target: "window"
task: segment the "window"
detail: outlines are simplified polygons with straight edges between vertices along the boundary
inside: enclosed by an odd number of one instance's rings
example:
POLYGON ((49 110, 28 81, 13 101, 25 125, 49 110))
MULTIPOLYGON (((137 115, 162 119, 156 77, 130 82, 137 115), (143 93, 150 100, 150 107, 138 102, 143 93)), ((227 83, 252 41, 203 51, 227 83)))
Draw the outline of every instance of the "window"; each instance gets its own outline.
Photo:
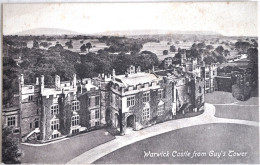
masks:
POLYGON ((127 107, 131 107, 135 105, 135 96, 130 96, 132 97, 128 97, 127 100, 127 107))
POLYGON ((99 105, 99 100, 100 102, 99 96, 96 96, 95 99, 95 104, 96 106, 99 105))
POLYGON ((33 95, 29 95, 28 100, 31 101, 33 100, 33 95))
POLYGON ((72 111, 76 111, 80 109, 79 101, 73 101, 72 104, 72 111))
POLYGON ((190 94, 190 87, 188 86, 187 90, 187 94, 190 94))
POLYGON ((207 80, 206 83, 206 88, 209 88, 209 80, 207 80))
POLYGON ((148 108, 144 108, 142 112, 142 118, 143 120, 147 120, 150 119, 150 109, 148 108))
POLYGON ((52 105, 51 108, 51 115, 59 114, 59 105, 52 105))
POLYGON ((72 132, 72 134, 78 133, 79 131, 79 129, 73 129, 72 132))
POLYGON ((120 96, 116 95, 116 99, 115 106, 119 107, 117 106, 119 106, 119 97, 120 96))
POLYGON ((201 105, 202 101, 202 96, 200 96, 199 98, 199 102, 201 105))
POLYGON ((148 92, 144 93, 143 94, 143 100, 144 104, 145 102, 149 102, 150 100, 150 93, 148 92))
POLYGON ((30 123, 30 128, 32 128, 32 123, 30 123))
POLYGON ((99 120, 98 122, 97 120, 95 123, 95 126, 99 126, 100 124, 99 120))
POLYGON ((79 115, 75 116, 72 116, 72 118, 71 125, 74 126, 79 125, 79 115))
POLYGON ((202 91, 201 86, 199 86, 199 93, 203 92, 202 91))
POLYGON ((163 98, 163 91, 164 90, 160 89, 158 91, 158 98, 161 99, 163 98))
POLYGON ((91 98, 89 96, 88 101, 88 105, 91 106, 91 98))
POLYGON ((11 117, 8 117, 7 120, 7 125, 10 126, 15 126, 16 122, 16 120, 15 116, 11 117))
POLYGON ((113 94, 111 94, 110 97, 110 102, 113 103, 113 94))
POLYGON ((100 117, 100 113, 99 109, 96 109, 95 112, 95 119, 99 119, 100 117))
POLYGON ((157 114, 158 116, 162 116, 164 112, 164 105, 159 105, 158 107, 157 114))
POLYGON ((209 78, 209 72, 206 72, 206 78, 209 78))
POLYGON ((35 124, 35 128, 39 128, 39 118, 36 118, 34 124, 35 124))
POLYGON ((213 71, 213 77, 215 75, 215 71, 213 71))
POLYGON ((59 137, 59 136, 58 132, 57 134, 53 134, 52 137, 52 139, 59 137))
POLYGON ((51 120, 51 130, 58 130, 59 128, 59 119, 54 119, 56 120, 51 120))

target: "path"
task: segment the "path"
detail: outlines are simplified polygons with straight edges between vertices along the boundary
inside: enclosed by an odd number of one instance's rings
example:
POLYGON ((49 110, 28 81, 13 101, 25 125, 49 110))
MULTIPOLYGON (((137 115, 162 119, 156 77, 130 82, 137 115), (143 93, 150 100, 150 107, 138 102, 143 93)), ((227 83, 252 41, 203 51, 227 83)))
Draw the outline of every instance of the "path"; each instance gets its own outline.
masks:
POLYGON ((152 126, 141 130, 132 132, 123 136, 118 136, 113 140, 101 145, 94 148, 69 161, 69 162, 66 163, 73 164, 88 164, 92 163, 102 157, 118 149, 128 145, 145 139, 154 136, 175 130, 187 127, 205 124, 220 123, 231 123, 247 125, 252 126, 259 127, 259 123, 257 122, 243 120, 233 119, 216 118, 214 115, 215 113, 215 109, 214 105, 209 104, 205 103, 205 112, 202 114, 198 116, 187 118, 180 119, 176 120, 173 120, 158 124, 152 126))

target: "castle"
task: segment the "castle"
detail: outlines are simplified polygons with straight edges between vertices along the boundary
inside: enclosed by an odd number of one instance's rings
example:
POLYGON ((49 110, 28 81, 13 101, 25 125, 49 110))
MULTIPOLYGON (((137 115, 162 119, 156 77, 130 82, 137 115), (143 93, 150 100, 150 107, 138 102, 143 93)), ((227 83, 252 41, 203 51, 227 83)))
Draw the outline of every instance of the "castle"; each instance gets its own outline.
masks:
POLYGON ((82 132, 105 127, 111 127, 117 129, 123 136, 127 129, 139 130, 157 123, 175 119, 178 114, 182 114, 201 111, 204 109, 204 93, 210 92, 214 92, 214 78, 217 74, 217 67, 215 64, 211 65, 201 65, 197 64, 196 59, 171 69, 143 72, 140 67, 130 66, 124 75, 116 75, 115 70, 110 74, 102 74, 97 77, 90 79, 77 80, 74 74, 72 81, 61 81, 58 75, 55 76, 55 84, 48 86, 44 84, 44 75, 40 79, 36 78, 34 84, 25 84, 23 75, 20 76, 19 93, 15 98, 17 101, 17 106, 8 107, 3 109, 2 121, 4 126, 8 126, 13 128, 13 134, 18 137, 21 141, 31 141, 46 142, 72 135, 82 132))

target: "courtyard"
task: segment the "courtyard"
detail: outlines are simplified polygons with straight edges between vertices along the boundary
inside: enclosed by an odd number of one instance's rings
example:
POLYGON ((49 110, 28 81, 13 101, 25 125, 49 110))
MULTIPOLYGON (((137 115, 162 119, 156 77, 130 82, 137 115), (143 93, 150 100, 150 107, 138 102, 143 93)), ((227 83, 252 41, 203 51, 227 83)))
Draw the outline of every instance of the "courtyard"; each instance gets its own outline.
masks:
POLYGON ((78 135, 65 139, 61 141, 58 141, 44 145, 38 146, 31 146, 23 144, 19 145, 23 153, 21 161, 24 164, 28 163, 33 164, 39 163, 50 164, 63 164, 85 152, 97 146, 107 142, 113 140, 115 137, 106 132, 106 130, 96 130, 98 131, 94 131, 78 135))
POLYGON ((212 93, 205 94, 205 102, 209 103, 214 105, 216 110, 215 115, 215 116, 220 118, 237 119, 253 121, 259 121, 259 108, 258 97, 251 97, 249 100, 245 101, 240 101, 235 99, 232 95, 232 93, 226 92, 216 91, 212 93))
POLYGON ((239 101, 233 98, 231 94, 224 92, 215 92, 206 95, 205 100, 205 111, 201 114, 186 118, 182 118, 154 125, 150 127, 137 131, 133 131, 123 136, 118 136, 114 137, 105 130, 99 130, 79 135, 51 144, 39 146, 30 146, 22 144, 21 147, 24 154, 22 158, 22 163, 67 163, 71 164, 92 163, 100 164, 107 163, 152 163, 243 163, 258 163, 258 149, 259 145, 258 141, 259 137, 258 132, 259 127, 258 118, 258 98, 252 98, 245 102, 239 101), (200 156, 192 158, 188 157, 158 157, 160 158, 148 157, 144 158, 144 152, 160 152, 187 151, 193 153, 193 152, 206 153, 206 156, 200 156), (231 151, 238 152, 246 152, 246 157, 240 157, 228 156, 220 158, 209 156, 209 151, 220 152, 227 152, 231 151))
POLYGON ((114 164, 155 164, 159 163, 172 164, 179 164, 183 163, 187 164, 198 163, 213 163, 215 164, 220 163, 224 164, 233 163, 258 163, 258 148, 259 150, 258 141, 258 127, 253 127, 244 125, 230 124, 207 124, 205 125, 194 126, 176 130, 149 138, 132 144, 119 149, 95 161, 96 164, 107 164, 105 163, 114 164), (148 157, 144 158, 144 152, 150 152, 148 151, 156 153, 165 152, 169 151, 171 153, 174 151, 182 152, 188 151, 192 153, 194 152, 205 152, 207 156, 193 157, 172 157, 171 155, 168 157, 148 157), (229 150, 233 150, 236 152, 247 152, 247 156, 243 157, 239 157, 227 156, 219 158, 209 156, 209 152, 212 151, 219 152, 224 151, 228 152, 229 150))

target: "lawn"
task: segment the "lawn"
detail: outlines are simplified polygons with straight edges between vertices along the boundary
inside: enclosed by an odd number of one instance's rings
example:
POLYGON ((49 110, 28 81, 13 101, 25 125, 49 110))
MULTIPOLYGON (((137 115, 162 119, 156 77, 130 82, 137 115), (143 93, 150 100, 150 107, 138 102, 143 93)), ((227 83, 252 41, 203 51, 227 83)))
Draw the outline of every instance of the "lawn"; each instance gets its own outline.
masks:
POLYGON ((101 158, 94 162, 96 164, 106 164, 104 163, 117 164, 162 164, 192 164, 196 163, 205 164, 205 163, 209 164, 213 163, 216 164, 220 163, 223 164, 238 163, 242 164, 253 163, 259 163, 259 141, 258 128, 244 125, 228 124, 210 124, 206 125, 202 125, 185 128, 173 131, 163 134, 146 139, 124 147, 109 154, 101 158), (246 156, 242 157, 233 157, 225 155, 219 158, 209 156, 209 151, 222 152, 220 151, 228 152, 233 149, 236 152, 246 152, 246 156), (144 152, 150 152, 157 153, 170 151, 169 157, 148 157, 144 158, 144 152), (183 152, 187 151, 192 154, 187 157, 175 157, 171 156, 172 151, 183 152), (194 151, 206 153, 206 156, 195 157, 191 158, 194 151))
POLYGON ((29 146, 21 144, 21 149, 24 154, 23 153, 22 159, 22 163, 34 164, 37 163, 51 164, 60 163, 64 164, 65 163, 85 152, 99 145, 109 141, 113 140, 115 137, 109 134, 105 134, 106 130, 96 130, 98 131, 94 131, 79 135, 71 137, 69 139, 50 144, 42 146, 29 146))
POLYGON ((246 120, 255 121, 259 121, 259 107, 255 106, 245 106, 227 105, 215 105, 216 111, 215 116, 218 117, 222 118, 237 119, 246 120))
POLYGON ((251 97, 249 100, 245 101, 240 101, 233 98, 231 93, 225 92, 216 91, 212 93, 210 93, 205 95, 205 102, 208 103, 212 104, 215 106, 216 110, 215 116, 217 117, 233 119, 237 119, 255 121, 259 121, 259 110, 258 97, 251 97), (217 105, 219 104, 224 104, 222 105, 217 105))
POLYGON ((214 91, 213 93, 209 93, 205 94, 205 101, 206 103, 215 104, 229 104, 237 102, 237 104, 246 105, 258 105, 258 97, 251 97, 249 100, 245 101, 240 101, 233 97, 232 94, 233 93, 218 91, 214 91))

